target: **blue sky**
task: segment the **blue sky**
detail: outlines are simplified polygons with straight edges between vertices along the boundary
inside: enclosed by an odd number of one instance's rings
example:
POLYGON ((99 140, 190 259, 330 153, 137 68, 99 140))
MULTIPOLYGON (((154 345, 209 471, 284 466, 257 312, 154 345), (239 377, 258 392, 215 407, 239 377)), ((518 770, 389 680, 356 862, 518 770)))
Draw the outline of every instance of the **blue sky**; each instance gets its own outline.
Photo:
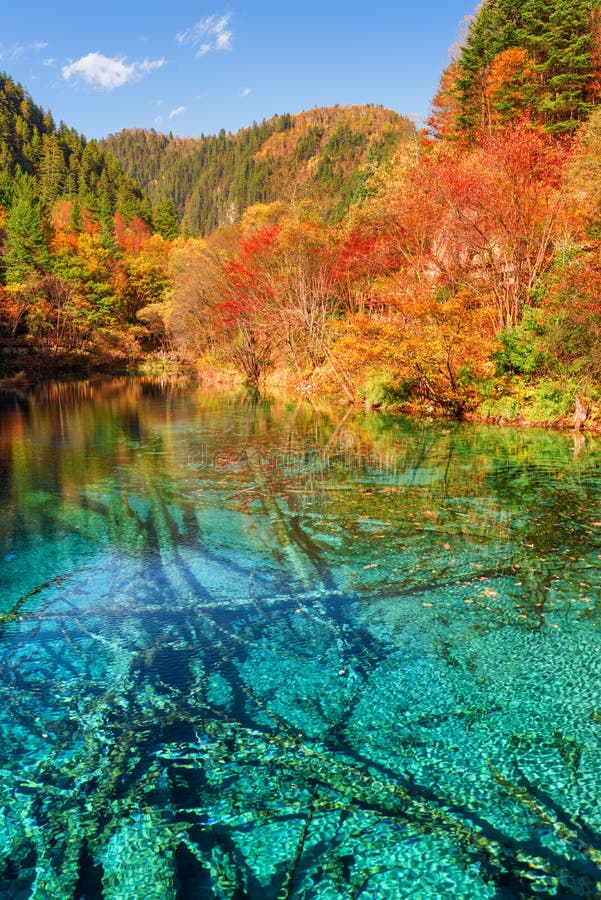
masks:
POLYGON ((426 115, 441 72, 467 15, 472 13, 476 0, 459 0, 346 2, 309 0, 299 5, 265 0, 250 3, 213 0, 194 2, 107 0, 101 4, 69 0, 55 3, 9 3, 2 13, 0 28, 0 69, 22 83, 34 101, 88 137, 101 137, 126 127, 141 127, 190 136, 235 130, 278 113, 293 113, 316 106, 376 103, 415 117, 426 115))

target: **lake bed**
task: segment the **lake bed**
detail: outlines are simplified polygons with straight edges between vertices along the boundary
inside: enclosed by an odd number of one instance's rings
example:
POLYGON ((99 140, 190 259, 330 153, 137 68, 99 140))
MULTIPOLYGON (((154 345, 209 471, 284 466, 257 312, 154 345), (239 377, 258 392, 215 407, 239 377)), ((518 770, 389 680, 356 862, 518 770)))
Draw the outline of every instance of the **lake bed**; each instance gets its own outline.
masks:
POLYGON ((411 421, 372 412, 355 414, 145 380, 123 379, 112 382, 48 386, 18 400, 5 400, 0 413, 0 623, 0 844, 5 862, 0 892, 10 898, 217 898, 595 897, 601 889, 601 438, 592 436, 411 421))

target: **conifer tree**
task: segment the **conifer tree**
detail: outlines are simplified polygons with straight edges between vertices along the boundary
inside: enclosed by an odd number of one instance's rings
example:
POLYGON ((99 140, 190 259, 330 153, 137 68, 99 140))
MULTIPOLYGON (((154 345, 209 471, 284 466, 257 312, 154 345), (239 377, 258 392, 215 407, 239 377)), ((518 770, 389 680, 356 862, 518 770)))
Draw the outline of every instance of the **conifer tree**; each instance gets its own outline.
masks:
POLYGON ((108 202, 105 201, 102 205, 100 211, 100 244, 105 250, 116 251, 117 245, 115 235, 114 220, 108 202))
POLYGON ((491 129, 500 120, 506 122, 525 113, 550 131, 560 133, 573 131, 591 114, 598 91, 597 76, 598 38, 595 25, 600 0, 485 0, 476 13, 457 61, 457 75, 454 87, 458 108, 455 123, 457 131, 473 138, 491 129), (517 49, 522 51, 521 57, 507 53, 517 49), (495 88, 491 94, 491 80, 495 88))
POLYGON ((34 195, 33 182, 29 176, 22 176, 16 184, 14 200, 7 221, 7 234, 8 250, 5 260, 5 275, 7 284, 24 284, 48 270, 49 262, 49 254, 43 231, 39 205, 34 195))
POLYGON ((39 166, 39 194, 45 208, 48 209, 58 198, 62 194, 67 172, 64 156, 57 137, 53 132, 42 137, 42 153, 39 166))
POLYGON ((175 239, 178 235, 178 219, 177 210, 174 204, 169 198, 158 204, 153 215, 153 223, 154 229, 166 239, 169 240, 175 239))
POLYGON ((79 234, 82 230, 82 220, 80 204, 77 197, 75 197, 72 203, 69 224, 70 228, 74 234, 79 234))

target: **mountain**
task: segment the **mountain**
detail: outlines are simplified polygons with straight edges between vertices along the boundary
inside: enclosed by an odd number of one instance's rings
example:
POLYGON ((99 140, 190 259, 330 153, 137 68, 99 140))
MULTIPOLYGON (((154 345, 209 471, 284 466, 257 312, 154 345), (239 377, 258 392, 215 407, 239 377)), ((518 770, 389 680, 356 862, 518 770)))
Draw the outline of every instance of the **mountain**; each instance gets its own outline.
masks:
POLYGON ((150 204, 137 184, 126 175, 114 157, 93 140, 89 141, 62 122, 57 128, 50 113, 37 106, 26 91, 8 75, 0 73, 0 204, 7 209, 11 206, 15 187, 23 177, 31 179, 33 192, 43 211, 48 212, 59 201, 67 199, 76 210, 77 216, 87 213, 94 219, 120 212, 128 221, 137 216, 148 222, 152 217, 150 204))
POLYGON ((411 120, 380 106, 366 106, 317 108, 295 115, 279 115, 231 135, 222 130, 217 136, 202 136, 197 139, 181 138, 145 130, 124 130, 105 139, 102 144, 119 162, 127 174, 141 185, 155 206, 171 202, 177 209, 185 234, 205 234, 237 220, 246 208, 256 202, 287 201, 306 199, 314 201, 331 221, 339 220, 350 206, 365 193, 368 174, 392 156, 402 143, 416 141, 415 129, 411 120))

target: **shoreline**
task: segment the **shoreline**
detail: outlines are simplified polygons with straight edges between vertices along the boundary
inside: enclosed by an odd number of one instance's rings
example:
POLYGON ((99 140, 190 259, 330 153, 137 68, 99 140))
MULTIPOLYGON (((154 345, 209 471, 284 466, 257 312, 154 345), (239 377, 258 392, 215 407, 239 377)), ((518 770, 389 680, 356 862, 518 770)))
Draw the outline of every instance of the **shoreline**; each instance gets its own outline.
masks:
MULTIPOLYGON (((503 428, 539 429, 586 435, 601 435, 601 421, 597 420, 600 411, 593 405, 579 427, 574 426, 574 416, 559 416, 549 421, 530 420, 522 415, 514 418, 499 415, 493 416, 480 415, 476 409, 469 409, 454 415, 433 403, 410 402, 399 404, 370 403, 358 397, 352 400, 339 394, 315 390, 291 378, 286 370, 277 370, 265 379, 259 390, 259 395, 282 394, 300 403, 306 402, 314 406, 325 403, 359 412, 363 411, 381 415, 405 417, 418 421, 451 422, 503 428)), ((198 368, 169 364, 156 365, 157 360, 150 358, 132 367, 119 367, 112 370, 91 368, 85 373, 77 372, 67 373, 63 370, 43 378, 38 368, 29 372, 22 371, 0 379, 0 394, 22 396, 45 384, 54 383, 68 384, 98 380, 107 381, 120 378, 139 378, 187 382, 210 389, 222 389, 255 392, 245 385, 241 374, 225 366, 202 366, 198 368)))

